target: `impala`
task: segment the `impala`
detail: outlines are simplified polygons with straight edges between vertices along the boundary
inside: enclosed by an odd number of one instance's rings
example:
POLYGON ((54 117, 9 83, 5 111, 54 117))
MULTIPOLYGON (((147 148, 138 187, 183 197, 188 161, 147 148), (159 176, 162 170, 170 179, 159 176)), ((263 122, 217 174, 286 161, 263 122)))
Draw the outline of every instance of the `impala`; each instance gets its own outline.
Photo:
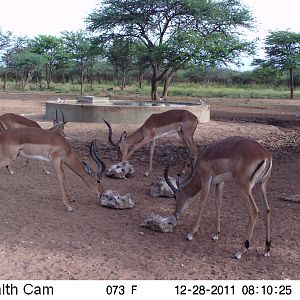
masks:
POLYGON ((99 197, 104 190, 102 184, 102 175, 105 170, 105 165, 97 155, 95 141, 92 142, 90 148, 90 154, 92 158, 96 163, 98 167, 97 174, 92 168, 85 164, 83 164, 74 150, 62 135, 56 131, 52 131, 36 128, 28 127, 8 130, 0 133, 0 167, 7 166, 18 157, 29 159, 33 159, 52 162, 59 185, 61 190, 63 202, 69 212, 73 210, 69 203, 69 198, 66 189, 65 172, 64 174, 63 165, 67 166, 83 180, 88 186, 96 191, 99 197))
MULTIPOLYGON (((41 126, 36 122, 23 116, 17 114, 11 113, 7 113, 0 116, 0 129, 1 131, 11 129, 26 127, 41 128, 41 126)), ((59 121, 58 118, 57 109, 56 111, 56 117, 54 121, 53 122, 53 127, 50 128, 50 130, 55 130, 59 132, 64 136, 64 127, 67 122, 65 120, 63 112, 61 110, 62 116, 63 121, 59 121)))
POLYGON ((193 235, 197 233, 203 210, 207 201, 210 188, 212 184, 216 185, 216 194, 215 198, 216 214, 216 233, 212 238, 217 241, 220 232, 220 213, 224 183, 230 180, 234 181, 246 201, 249 212, 249 219, 247 224, 245 241, 239 251, 235 254, 235 258, 240 259, 250 246, 250 242, 259 211, 252 194, 253 187, 257 184, 259 197, 263 203, 266 227, 266 243, 265 256, 269 256, 271 243, 270 232, 270 210, 267 199, 266 192, 266 188, 267 182, 270 176, 272 165, 272 157, 269 151, 256 141, 245 137, 235 136, 224 139, 208 146, 203 152, 199 153, 194 168, 186 180, 177 188, 173 185, 169 179, 168 174, 170 162, 165 169, 164 176, 166 181, 174 193, 176 201, 175 217, 179 219, 187 207, 189 199, 193 197, 201 190, 200 196, 201 200, 200 207, 195 224, 191 231, 187 236, 187 240, 193 240, 193 235))
MULTIPOLYGON (((38 123, 23 116, 17 114, 11 113, 7 113, 0 116, 0 131, 12 129, 28 127, 37 128, 41 128, 41 127, 38 123)), ((67 122, 65 120, 63 112, 61 110, 63 121, 59 121, 58 119, 57 110, 56 111, 56 118, 53 122, 53 127, 47 130, 54 131, 56 131, 62 135, 64 136, 64 127, 67 122)), ((48 175, 51 174, 43 164, 42 170, 48 175)), ((14 173, 10 166, 8 164, 7 169, 11 175, 14 173)), ((28 161, 26 161, 26 162, 28 166, 28 161)))
POLYGON ((198 124, 198 119, 194 114, 186 110, 176 110, 171 110, 161 113, 153 114, 145 121, 143 125, 130 135, 127 135, 126 130, 115 144, 112 138, 112 129, 109 123, 104 120, 109 130, 109 134, 108 139, 110 144, 117 148, 118 154, 118 159, 123 163, 138 149, 150 142, 150 157, 149 168, 147 172, 145 172, 145 176, 148 176, 152 169, 153 154, 156 140, 162 137, 165 137, 177 133, 190 150, 193 158, 196 159, 197 153, 197 146, 193 139, 193 135, 198 124))

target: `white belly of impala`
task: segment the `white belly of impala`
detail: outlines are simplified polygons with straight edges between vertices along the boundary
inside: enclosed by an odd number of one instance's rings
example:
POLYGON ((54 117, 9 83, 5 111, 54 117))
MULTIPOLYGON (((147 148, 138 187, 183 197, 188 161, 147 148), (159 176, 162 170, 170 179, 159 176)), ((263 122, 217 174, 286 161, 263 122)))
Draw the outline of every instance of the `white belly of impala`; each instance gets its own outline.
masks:
POLYGON ((156 139, 169 136, 177 133, 179 131, 177 130, 169 130, 171 131, 164 132, 156 135, 155 138, 156 139))
POLYGON ((232 174, 231 172, 228 172, 224 173, 216 175, 213 176, 212 181, 213 184, 217 184, 222 182, 229 181, 233 179, 232 174))
POLYGON ((44 156, 40 154, 29 154, 23 153, 25 152, 21 150, 18 152, 18 156, 19 156, 25 159, 32 160, 40 160, 50 162, 51 160, 49 156, 48 154, 48 156, 44 156))

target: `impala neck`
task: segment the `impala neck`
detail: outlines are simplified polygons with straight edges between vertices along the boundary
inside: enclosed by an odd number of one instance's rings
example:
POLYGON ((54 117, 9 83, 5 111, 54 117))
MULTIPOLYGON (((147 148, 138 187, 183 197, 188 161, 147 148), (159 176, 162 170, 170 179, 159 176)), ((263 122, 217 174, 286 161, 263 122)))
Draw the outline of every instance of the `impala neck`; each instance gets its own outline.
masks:
POLYGON ((124 144, 125 142, 128 146, 129 149, 132 145, 133 145, 138 143, 142 141, 144 136, 143 135, 141 128, 140 128, 128 136, 124 139, 124 144))
POLYGON ((190 181, 183 187, 178 191, 178 195, 179 193, 181 197, 182 196, 186 199, 194 197, 201 189, 202 183, 201 176, 195 171, 190 181))

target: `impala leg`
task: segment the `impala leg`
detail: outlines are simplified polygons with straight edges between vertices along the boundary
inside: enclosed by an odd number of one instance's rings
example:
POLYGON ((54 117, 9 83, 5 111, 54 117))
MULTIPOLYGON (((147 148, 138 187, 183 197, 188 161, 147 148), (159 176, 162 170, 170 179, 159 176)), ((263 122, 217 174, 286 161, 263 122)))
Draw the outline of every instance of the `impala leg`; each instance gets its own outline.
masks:
MULTIPOLYGON (((123 156, 122 162, 123 162, 129 159, 130 156, 137 150, 148 143, 153 141, 154 140, 143 138, 145 139, 143 139, 139 142, 133 145, 131 148, 130 152, 124 157, 123 156)), ((151 147, 153 147, 153 149, 150 149, 150 160, 151 158, 151 151, 154 151, 155 144, 154 142, 154 146, 151 142, 151 147)), ((151 163, 151 168, 152 166, 152 161, 151 163)), ((146 173, 145 176, 147 176, 146 173)))
POLYGON ((193 239, 193 235, 197 233, 198 231, 199 226, 203 211, 207 201, 209 192, 210 190, 210 186, 212 178, 210 177, 206 178, 203 178, 202 187, 200 195, 200 201, 199 212, 197 216, 196 222, 192 230, 192 232, 188 233, 187 238, 188 240, 192 240, 193 239))
POLYGON ((13 176, 14 172, 11 168, 10 165, 7 165, 6 167, 7 169, 11 176, 12 174, 13 176))
POLYGON ((265 218, 266 230, 266 247, 265 251, 264 256, 270 256, 271 239, 270 232, 270 209, 267 198, 266 193, 266 182, 265 182, 258 184, 258 191, 260 199, 263 205, 265 218))
POLYGON ((155 145, 155 140, 154 140, 150 142, 150 155, 149 166, 149 170, 145 172, 145 174, 144 175, 148 177, 151 171, 152 171, 153 157, 155 145))
POLYGON ((256 204, 252 195, 251 187, 247 187, 242 189, 242 193, 244 197, 247 201, 247 204, 249 212, 249 219, 246 231, 246 238, 244 243, 239 251, 235 254, 235 258, 240 259, 242 255, 246 252, 250 246, 250 243, 254 227, 258 216, 259 210, 256 204))
POLYGON ((30 166, 29 161, 30 160, 26 160, 25 162, 25 166, 28 167, 30 166))
POLYGON ((72 207, 70 205, 68 201, 68 196, 66 190, 65 177, 64 172, 62 168, 62 161, 59 159, 53 159, 53 164, 56 174, 58 180, 62 195, 64 205, 66 206, 68 212, 72 211, 72 207))
POLYGON ((51 174, 47 167, 46 167, 44 162, 41 162, 42 166, 43 173, 44 172, 46 175, 50 175, 51 174))
POLYGON ((13 153, 7 157, 2 157, 2 161, 0 161, 0 168, 4 166, 5 166, 8 171, 10 174, 11 175, 15 174, 14 173, 14 172, 11 168, 10 163, 11 165, 11 162, 15 160, 17 156, 17 150, 15 154, 13 154, 13 153))
POLYGON ((223 192, 224 182, 223 182, 216 184, 215 206, 216 210, 216 233, 212 237, 213 240, 218 240, 220 232, 220 215, 222 200, 222 196, 223 192))

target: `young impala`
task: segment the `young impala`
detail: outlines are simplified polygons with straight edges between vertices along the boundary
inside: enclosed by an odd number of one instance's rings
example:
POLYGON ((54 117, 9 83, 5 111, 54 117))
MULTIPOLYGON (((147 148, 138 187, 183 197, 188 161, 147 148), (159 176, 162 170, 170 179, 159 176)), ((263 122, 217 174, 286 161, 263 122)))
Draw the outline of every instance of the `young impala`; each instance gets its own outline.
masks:
POLYGON ((82 163, 80 159, 74 150, 62 135, 56 131, 52 131, 36 128, 29 127, 27 128, 22 128, 7 130, 0 133, 0 167, 7 166, 18 157, 29 159, 33 159, 52 162, 61 191, 64 204, 69 212, 73 210, 69 203, 69 198, 67 194, 66 187, 65 174, 63 169, 63 165, 67 166, 85 182, 90 188, 94 189, 99 196, 104 190, 102 184, 102 175, 105 170, 105 165, 101 160, 96 153, 96 146, 95 141, 92 142, 90 148, 90 154, 92 158, 96 163, 98 167, 98 172, 93 171, 90 167, 82 163))
POLYGON ((209 191, 212 184, 216 185, 216 195, 215 199, 216 213, 216 233, 213 239, 217 241, 220 231, 220 212, 224 182, 230 180, 234 181, 246 201, 249 212, 249 218, 247 226, 245 240, 240 250, 235 254, 235 258, 240 259, 250 246, 250 242, 259 211, 252 194, 252 189, 256 184, 258 187, 259 197, 263 203, 266 226, 266 245, 265 256, 269 256, 271 243, 270 232, 270 210, 267 199, 266 192, 266 188, 267 182, 270 176, 272 165, 272 157, 269 151, 256 141, 247 137, 234 136, 225 139, 208 146, 203 152, 199 153, 193 170, 184 183, 181 184, 179 190, 174 186, 169 179, 168 174, 170 162, 166 168, 164 174, 166 181, 175 194, 176 204, 175 216, 178 220, 188 205, 189 199, 193 197, 200 191, 201 200, 200 207, 196 221, 192 230, 187 236, 187 240, 192 240, 194 235, 198 230, 199 225, 202 213, 208 198, 209 191))
MULTIPOLYGON (((41 128, 41 127, 38 123, 23 116, 17 114, 11 113, 7 113, 0 116, 0 131, 2 131, 12 129, 28 127, 37 128, 41 128)), ((63 120, 61 121, 58 120, 57 109, 56 112, 56 118, 53 122, 53 127, 47 130, 54 131, 56 131, 62 135, 64 136, 64 127, 67 122, 65 120, 63 112, 61 110, 63 120)), ((50 173, 44 165, 43 166, 42 168, 45 174, 49 175, 50 173)), ((7 169, 11 175, 14 173, 10 166, 8 164, 7 169)), ((26 162, 28 166, 28 161, 26 161, 26 162)))
POLYGON ((104 120, 109 130, 109 135, 108 139, 110 144, 117 148, 118 152, 118 158, 122 163, 129 159, 130 156, 137 150, 146 144, 150 142, 150 155, 149 170, 145 174, 147 177, 152 170, 153 152, 154 154, 155 143, 156 139, 177 133, 190 150, 193 158, 196 159, 197 153, 197 146, 193 139, 193 135, 198 124, 198 119, 194 114, 186 110, 175 109, 177 110, 170 110, 162 113, 152 114, 144 123, 144 124, 133 133, 129 135, 125 131, 116 143, 112 139, 112 129, 109 123, 104 120))

